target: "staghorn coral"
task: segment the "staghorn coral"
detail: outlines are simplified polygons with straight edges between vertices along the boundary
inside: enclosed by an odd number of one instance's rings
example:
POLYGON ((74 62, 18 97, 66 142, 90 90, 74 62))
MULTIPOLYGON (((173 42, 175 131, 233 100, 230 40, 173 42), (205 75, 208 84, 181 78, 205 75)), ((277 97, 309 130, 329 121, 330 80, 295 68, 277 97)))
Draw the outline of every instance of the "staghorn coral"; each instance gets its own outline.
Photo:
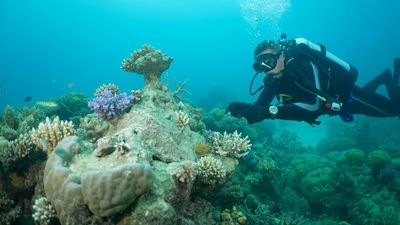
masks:
POLYGON ((46 225, 51 224, 51 223, 56 217, 56 213, 55 209, 51 204, 49 200, 45 197, 41 197, 36 199, 34 205, 32 206, 33 208, 34 213, 32 215, 33 219, 39 223, 41 225, 46 225))
POLYGON ((123 60, 121 68, 127 72, 132 72, 144 75, 145 81, 145 85, 152 83, 156 84, 157 86, 161 85, 160 77, 162 72, 169 68, 173 58, 166 55, 159 50, 154 48, 149 45, 143 45, 141 49, 133 52, 130 57, 123 60))
POLYGON ((175 111, 176 117, 176 124, 182 131, 189 123, 189 119, 188 115, 184 112, 180 110, 176 112, 175 111))
POLYGON ((119 94, 120 92, 120 91, 117 85, 113 83, 108 83, 110 84, 103 84, 95 90, 94 96, 99 97, 97 96, 101 96, 104 91, 109 91, 113 94, 116 95, 114 94, 119 94))
POLYGON ((109 90, 104 90, 100 95, 95 97, 93 100, 89 101, 88 105, 90 109, 96 112, 102 119, 106 120, 110 120, 114 119, 124 113, 130 106, 135 100, 133 96, 130 96, 125 93, 114 94, 109 90))
POLYGON ((227 176, 226 171, 221 160, 211 156, 203 156, 205 157, 201 157, 197 164, 198 175, 203 183, 212 185, 217 183, 221 180, 227 176))
POLYGON ((75 132, 72 122, 60 121, 59 117, 55 117, 52 122, 47 116, 45 122, 40 123, 37 129, 33 128, 32 133, 32 137, 33 141, 36 146, 49 154, 53 151, 56 146, 64 137, 73 135, 75 132))
POLYGON ((252 147, 247 135, 244 139, 240 136, 243 134, 236 132, 229 134, 225 131, 222 138, 221 135, 218 131, 215 134, 213 145, 214 148, 216 153, 223 156, 234 156, 238 158, 245 156, 248 154, 248 150, 252 147))

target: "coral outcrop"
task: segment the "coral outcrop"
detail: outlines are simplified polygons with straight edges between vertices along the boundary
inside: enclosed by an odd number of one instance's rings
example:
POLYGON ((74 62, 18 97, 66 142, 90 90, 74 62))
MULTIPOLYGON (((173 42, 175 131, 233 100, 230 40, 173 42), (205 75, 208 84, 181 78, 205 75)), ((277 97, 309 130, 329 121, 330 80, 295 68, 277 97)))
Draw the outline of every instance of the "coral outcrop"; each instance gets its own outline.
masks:
MULTIPOLYGON (((82 137, 72 136, 65 137, 48 157, 44 173, 44 188, 47 197, 54 207, 61 224, 68 224, 73 217, 70 213, 85 205, 90 211, 89 217, 113 218, 118 225, 127 224, 201 224, 205 221, 214 221, 204 206, 204 212, 189 213, 197 203, 190 200, 196 183, 204 187, 213 187, 224 182, 233 172, 239 160, 226 156, 245 153, 250 145, 247 138, 241 139, 238 133, 233 134, 233 143, 222 140, 223 149, 231 154, 224 156, 204 151, 206 155, 200 159, 195 150, 196 143, 207 143, 201 132, 204 125, 201 120, 200 111, 182 102, 166 87, 160 84, 160 76, 173 59, 146 45, 142 50, 135 52, 130 60, 124 60, 125 70, 138 72, 145 75, 145 87, 140 91, 133 92, 138 100, 130 107, 129 112, 119 114, 111 123, 101 123, 91 115, 81 120, 82 137), (197 178, 204 182, 196 182, 197 178)), ((105 85, 96 90, 96 95, 101 96, 105 93, 113 95, 117 89, 112 85, 105 85)), ((204 199, 197 202, 206 202, 204 199)))

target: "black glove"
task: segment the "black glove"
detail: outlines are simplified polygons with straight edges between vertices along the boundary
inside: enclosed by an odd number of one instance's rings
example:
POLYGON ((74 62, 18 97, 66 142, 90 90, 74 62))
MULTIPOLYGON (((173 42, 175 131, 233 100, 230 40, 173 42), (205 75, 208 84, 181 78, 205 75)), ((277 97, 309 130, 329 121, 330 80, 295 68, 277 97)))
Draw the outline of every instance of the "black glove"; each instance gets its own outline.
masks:
POLYGON ((271 118, 271 114, 269 112, 268 107, 264 106, 254 105, 248 110, 244 112, 243 116, 247 119, 248 123, 252 124, 253 123, 262 121, 262 120, 271 118))
POLYGON ((230 112, 232 116, 240 118, 241 117, 242 117, 246 110, 252 106, 252 104, 239 102, 233 102, 229 104, 228 108, 227 108, 225 113, 226 113, 230 112))

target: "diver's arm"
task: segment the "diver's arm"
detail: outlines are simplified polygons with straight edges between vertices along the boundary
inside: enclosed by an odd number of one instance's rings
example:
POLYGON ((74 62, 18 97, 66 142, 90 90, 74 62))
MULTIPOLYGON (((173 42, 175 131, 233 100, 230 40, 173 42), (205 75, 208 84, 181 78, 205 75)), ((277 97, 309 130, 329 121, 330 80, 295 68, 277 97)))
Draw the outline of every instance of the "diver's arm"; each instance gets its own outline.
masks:
POLYGON ((258 98, 254 104, 255 105, 263 106, 267 106, 271 103, 274 98, 276 93, 273 83, 272 77, 266 77, 264 80, 264 87, 258 98))
POLYGON ((228 112, 233 116, 238 118, 243 117, 245 112, 249 110, 255 106, 264 106, 262 107, 268 106, 272 101, 275 95, 275 92, 271 81, 267 76, 264 80, 264 87, 258 98, 256 102, 253 103, 235 102, 230 103, 226 110, 226 114, 228 112))
POLYGON ((254 105, 248 108, 243 114, 243 115, 251 125, 253 123, 259 122, 265 119, 279 119, 288 120, 305 121, 311 124, 314 123, 315 119, 319 116, 319 110, 311 111, 302 108, 296 105, 292 104, 285 105, 275 106, 271 105, 265 106, 258 105, 254 105))

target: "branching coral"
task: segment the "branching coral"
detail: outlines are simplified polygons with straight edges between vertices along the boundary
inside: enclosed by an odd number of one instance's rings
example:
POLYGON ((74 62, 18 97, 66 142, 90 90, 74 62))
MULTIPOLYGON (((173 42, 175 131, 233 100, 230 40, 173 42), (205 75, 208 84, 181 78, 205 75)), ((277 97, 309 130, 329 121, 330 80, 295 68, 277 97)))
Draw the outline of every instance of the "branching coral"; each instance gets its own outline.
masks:
POLYGON ((96 97, 101 96, 104 91, 109 91, 113 94, 119 94, 120 92, 120 91, 117 85, 112 83, 108 83, 110 84, 103 84, 99 87, 96 90, 94 94, 96 97))
POLYGON ((203 156, 205 157, 201 157, 199 161, 197 162, 197 166, 198 174, 202 182, 206 184, 216 184, 226 176, 226 171, 223 165, 221 160, 213 157, 211 156, 203 156))
POLYGON ((217 132, 215 134, 213 145, 214 148, 216 153, 223 156, 234 156, 238 158, 245 156, 248 154, 248 150, 252 147, 247 135, 244 139, 240 136, 243 134, 236 132, 229 134, 226 131, 221 138, 221 134, 217 132))
POLYGON ((40 148, 49 154, 53 151, 56 146, 64 137, 73 135, 75 132, 72 122, 60 121, 59 117, 55 117, 52 122, 47 116, 45 122, 40 123, 37 129, 32 129, 32 138, 36 146, 40 148))
POLYGON ((182 166, 177 172, 174 176, 178 179, 177 180, 183 183, 189 183, 193 181, 196 177, 197 172, 196 169, 196 165, 189 161, 184 161, 186 162, 183 162, 182 166))
POLYGON ((130 57, 123 60, 122 65, 122 69, 128 72, 132 72, 144 75, 146 85, 153 82, 157 84, 157 85, 161 84, 160 78, 162 72, 169 68, 171 62, 172 62, 173 58, 166 55, 159 50, 156 49, 149 45, 144 45, 141 49, 133 52, 130 57))
POLYGON ((119 116, 125 112, 134 101, 134 97, 130 96, 125 93, 121 93, 115 94, 109 90, 104 90, 96 97, 88 103, 89 108, 97 113, 102 119, 107 120, 111 120, 119 116))
POLYGON ((34 204, 33 207, 34 212, 32 215, 33 219, 39 223, 41 225, 47 225, 51 223, 54 218, 56 218, 56 213, 55 209, 51 204, 49 200, 45 197, 41 197, 37 199, 36 199, 34 204))
POLYGON ((35 146, 31 137, 31 133, 26 133, 21 135, 16 139, 9 143, 7 147, 3 149, 4 150, 0 152, 0 161, 5 164, 9 164, 23 158, 32 152, 35 151, 35 146))
POLYGON ((187 126, 189 122, 189 118, 187 114, 181 110, 176 112, 176 125, 182 130, 187 126))
POLYGON ((2 119, 5 124, 9 127, 13 129, 17 129, 18 127, 19 122, 15 112, 14 113, 14 109, 10 106, 7 106, 4 111, 3 114, 2 119))

